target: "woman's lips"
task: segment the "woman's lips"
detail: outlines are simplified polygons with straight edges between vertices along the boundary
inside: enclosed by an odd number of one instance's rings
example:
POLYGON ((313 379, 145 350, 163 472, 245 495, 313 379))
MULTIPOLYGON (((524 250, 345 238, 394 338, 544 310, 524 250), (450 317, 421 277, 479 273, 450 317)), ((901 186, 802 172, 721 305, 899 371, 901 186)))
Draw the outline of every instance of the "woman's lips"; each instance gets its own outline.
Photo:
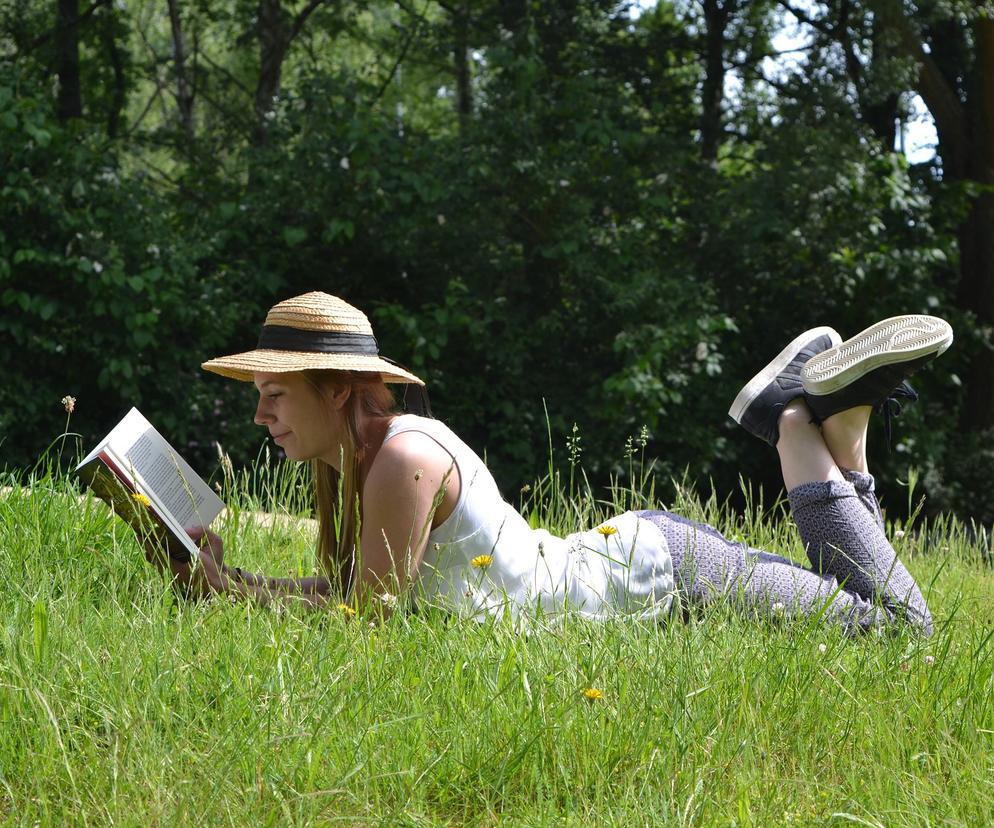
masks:
POLYGON ((277 435, 273 435, 272 437, 273 441, 278 443, 290 434, 290 431, 277 435))

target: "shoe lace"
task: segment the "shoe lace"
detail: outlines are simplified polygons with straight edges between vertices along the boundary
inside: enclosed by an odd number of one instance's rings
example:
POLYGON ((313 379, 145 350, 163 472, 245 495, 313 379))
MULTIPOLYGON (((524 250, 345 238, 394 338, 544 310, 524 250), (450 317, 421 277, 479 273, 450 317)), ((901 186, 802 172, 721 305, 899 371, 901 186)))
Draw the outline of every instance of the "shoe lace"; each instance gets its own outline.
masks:
POLYGON ((919 395, 907 381, 903 381, 900 385, 895 388, 888 397, 881 402, 878 409, 883 414, 885 440, 889 451, 892 443, 892 421, 902 413, 903 405, 901 401, 914 402, 919 399, 919 395))

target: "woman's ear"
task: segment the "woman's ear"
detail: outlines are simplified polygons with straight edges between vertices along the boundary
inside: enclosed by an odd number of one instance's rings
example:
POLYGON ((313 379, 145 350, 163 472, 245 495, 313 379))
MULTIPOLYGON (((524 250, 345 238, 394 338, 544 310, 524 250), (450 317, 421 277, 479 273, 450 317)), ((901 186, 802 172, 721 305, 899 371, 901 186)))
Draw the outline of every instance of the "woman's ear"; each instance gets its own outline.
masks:
POLYGON ((329 386, 327 398, 332 408, 339 412, 350 398, 352 393, 352 386, 347 383, 334 382, 329 386))

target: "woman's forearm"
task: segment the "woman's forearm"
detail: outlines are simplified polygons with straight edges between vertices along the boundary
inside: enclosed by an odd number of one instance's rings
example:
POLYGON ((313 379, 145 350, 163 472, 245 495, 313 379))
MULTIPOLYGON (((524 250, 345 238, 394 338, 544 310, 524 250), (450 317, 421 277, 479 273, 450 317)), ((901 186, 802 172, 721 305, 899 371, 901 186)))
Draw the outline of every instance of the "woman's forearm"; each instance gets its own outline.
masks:
MULTIPOLYGON (((264 607, 275 602, 299 602, 311 607, 325 609, 337 607, 349 617, 356 615, 354 603, 342 604, 339 598, 331 595, 330 582, 324 577, 292 578, 273 578, 226 567, 219 590, 228 594, 251 601, 264 607)), ((398 599, 388 592, 374 590, 367 584, 359 584, 359 604, 369 610, 364 616, 370 620, 383 621, 390 617, 398 599)))
POLYGON ((327 578, 319 576, 296 578, 278 578, 244 571, 237 567, 233 568, 225 567, 226 573, 231 580, 254 588, 263 589, 269 593, 280 595, 298 595, 327 596, 330 592, 330 583, 327 578))
MULTIPOLYGON (((326 607, 330 601, 328 595, 313 591, 309 591, 299 588, 302 582, 321 579, 271 579, 258 574, 256 583, 251 583, 246 580, 239 580, 235 577, 229 577, 226 592, 252 601, 261 606, 267 606, 274 602, 298 601, 314 607, 326 607), (266 581, 279 583, 279 587, 273 587, 266 581)), ((252 578, 253 573, 242 573, 252 578)))
POLYGON ((328 579, 321 576, 317 576, 297 578, 279 578, 262 576, 266 579, 264 583, 270 590, 295 594, 327 596, 330 592, 330 583, 328 579))

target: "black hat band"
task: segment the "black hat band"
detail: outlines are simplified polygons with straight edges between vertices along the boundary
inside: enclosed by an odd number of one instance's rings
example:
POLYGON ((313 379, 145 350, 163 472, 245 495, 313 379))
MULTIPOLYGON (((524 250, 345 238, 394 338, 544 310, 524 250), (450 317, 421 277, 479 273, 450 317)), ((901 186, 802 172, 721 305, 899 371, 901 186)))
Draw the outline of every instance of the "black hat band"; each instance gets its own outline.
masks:
POLYGON ((263 325, 257 347, 259 349, 304 352, 355 354, 378 356, 378 346, 374 335, 348 332, 303 330, 287 326, 271 325, 263 325))

